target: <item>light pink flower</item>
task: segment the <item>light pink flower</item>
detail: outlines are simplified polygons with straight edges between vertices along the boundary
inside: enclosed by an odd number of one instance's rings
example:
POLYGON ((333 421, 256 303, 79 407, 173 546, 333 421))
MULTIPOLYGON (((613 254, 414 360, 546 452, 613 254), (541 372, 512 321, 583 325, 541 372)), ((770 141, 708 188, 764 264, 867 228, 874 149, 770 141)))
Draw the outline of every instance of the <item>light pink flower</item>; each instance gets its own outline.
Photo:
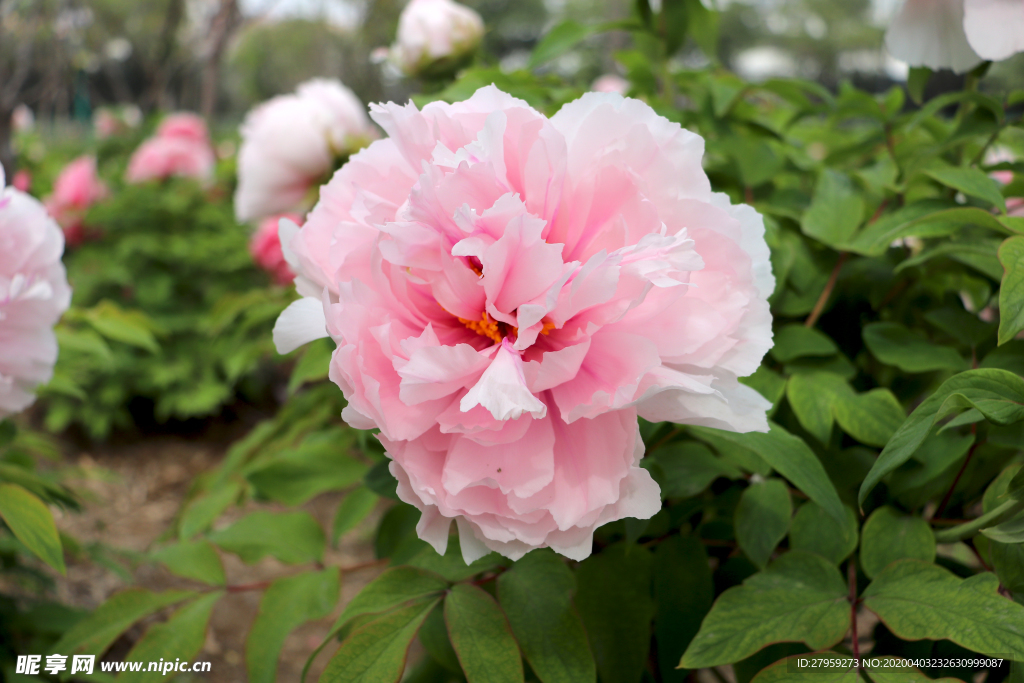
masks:
POLYGON ((250 242, 250 251, 256 263, 271 275, 278 284, 286 285, 292 282, 295 276, 285 258, 280 243, 278 226, 281 219, 285 219, 294 223, 301 221, 301 217, 295 214, 282 214, 269 217, 261 221, 250 242))
POLYGON ((238 221, 248 221, 301 207, 307 196, 335 167, 336 159, 358 150, 377 135, 367 116, 365 107, 352 92, 338 81, 315 79, 299 86, 296 93, 273 98, 249 113, 241 129, 242 143, 238 160, 238 186, 235 196, 235 210, 238 221))
POLYGON ((924 66, 934 69, 949 68, 958 73, 966 72, 986 60, 1000 61, 1024 49, 1024 0, 906 0, 887 32, 885 39, 887 49, 895 57, 913 66, 924 66))
POLYGON ((131 157, 126 174, 126 180, 130 183, 138 183, 175 176, 190 177, 206 183, 212 179, 216 160, 208 136, 205 124, 199 116, 188 113, 179 113, 167 117, 158 128, 156 135, 143 142, 131 157))
POLYGON ((4 188, 4 171, 0 166, 0 419, 22 410, 33 403, 35 387, 50 380, 59 348, 52 328, 69 305, 71 293, 61 260, 65 241, 60 229, 37 200, 13 188, 4 188))
POLYGON ((481 16, 470 8, 450 0, 411 0, 400 14, 396 42, 392 49, 392 57, 405 73, 415 75, 423 72, 443 59, 454 62, 476 50, 484 33, 484 25, 481 16))
POLYGON ((606 92, 617 93, 623 95, 629 90, 630 84, 627 80, 615 74, 605 74, 595 79, 590 90, 597 92, 606 92))
POLYGON ((35 119, 33 112, 26 104, 19 104, 14 109, 11 116, 11 124, 14 131, 18 133, 23 133, 31 131, 34 127, 35 119))
POLYGON ((643 450, 636 416, 740 431, 767 430, 765 399, 736 380, 753 372, 773 342, 767 296, 775 289, 762 220, 754 210, 713 192, 701 165, 703 139, 656 114, 647 104, 614 94, 588 93, 550 119, 490 85, 465 102, 372 106, 370 115, 390 135, 352 157, 325 188, 302 229, 282 220, 282 243, 303 297, 284 311, 275 328, 275 340, 282 353, 328 333, 337 344, 329 372, 349 402, 342 416, 356 428, 379 428, 402 499, 423 511, 417 533, 443 553, 451 521, 456 519, 467 563, 492 549, 514 559, 546 545, 575 560, 589 556, 595 527, 625 517, 649 518, 661 508, 658 487, 639 463, 643 450))
POLYGON ((109 193, 107 187, 98 176, 95 157, 83 156, 69 163, 60 173, 54 185, 53 193, 43 201, 48 212, 64 230, 67 243, 73 245, 80 243, 84 238, 84 230, 83 219, 86 212, 93 204, 105 198, 109 193))

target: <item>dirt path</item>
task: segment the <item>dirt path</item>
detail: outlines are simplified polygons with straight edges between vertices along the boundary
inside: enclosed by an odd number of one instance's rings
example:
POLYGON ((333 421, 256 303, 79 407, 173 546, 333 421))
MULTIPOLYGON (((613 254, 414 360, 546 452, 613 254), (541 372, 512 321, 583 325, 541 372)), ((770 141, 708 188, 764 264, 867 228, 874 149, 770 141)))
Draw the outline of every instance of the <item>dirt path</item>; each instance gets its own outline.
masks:
MULTIPOLYGON (((167 529, 194 475, 216 466, 224 449, 210 442, 163 436, 130 445, 77 452, 68 463, 80 467, 83 477, 73 484, 86 498, 85 509, 79 514, 58 514, 58 527, 84 545, 95 542, 134 553, 145 552, 167 529)), ((182 675, 178 681, 196 680, 205 683, 241 683, 245 681, 244 642, 263 592, 257 590, 232 591, 216 605, 203 651, 196 659, 212 662, 211 674, 182 675)), ((286 640, 275 680, 286 682, 297 681, 307 656, 321 641, 344 604, 381 570, 373 566, 347 573, 343 577, 342 600, 332 617, 300 627, 286 640)), ((131 582, 95 562, 71 560, 67 578, 58 580, 57 597, 67 604, 90 609, 131 582)), ((342 538, 338 549, 329 549, 324 562, 329 566, 351 567, 374 560, 369 537, 381 511, 342 538)), ((221 554, 229 586, 251 585, 297 572, 270 557, 248 566, 232 555, 221 554)), ((162 566, 146 563, 132 569, 134 584, 153 590, 203 587, 171 575, 162 566)), ((328 530, 339 499, 338 495, 323 495, 303 506, 328 530)), ((119 660, 144 631, 145 624, 135 626, 112 650, 119 660)), ((263 506, 252 505, 230 512, 218 526, 263 506)), ((322 655, 318 669, 327 661, 322 655)), ((318 670, 309 679, 316 681, 318 670)))

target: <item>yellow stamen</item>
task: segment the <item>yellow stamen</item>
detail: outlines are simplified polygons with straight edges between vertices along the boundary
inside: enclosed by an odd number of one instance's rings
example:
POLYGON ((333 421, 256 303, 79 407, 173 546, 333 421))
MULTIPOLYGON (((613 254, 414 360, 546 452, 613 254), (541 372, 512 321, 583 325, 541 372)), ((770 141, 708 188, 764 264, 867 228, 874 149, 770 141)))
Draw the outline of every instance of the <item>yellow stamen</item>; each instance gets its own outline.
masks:
POLYGON ((469 329, 482 336, 488 337, 496 343, 501 343, 502 336, 499 330, 499 322, 491 319, 485 310, 481 315, 481 320, 470 320, 459 317, 458 320, 469 329))

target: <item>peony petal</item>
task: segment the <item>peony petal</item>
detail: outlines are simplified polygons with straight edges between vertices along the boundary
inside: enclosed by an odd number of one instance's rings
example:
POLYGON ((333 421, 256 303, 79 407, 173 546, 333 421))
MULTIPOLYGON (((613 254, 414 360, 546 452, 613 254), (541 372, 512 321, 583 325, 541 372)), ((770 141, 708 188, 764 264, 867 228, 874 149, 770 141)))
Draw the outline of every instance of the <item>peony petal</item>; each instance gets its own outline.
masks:
POLYGON ((982 60, 969 44, 964 29, 964 0, 907 0, 892 22, 885 36, 885 46, 892 56, 913 66, 921 66, 937 69, 949 68, 958 73, 963 73, 977 66, 982 60))
POLYGON ((281 314, 275 324, 273 331, 273 339, 279 354, 286 354, 308 343, 317 339, 328 337, 325 315, 322 302, 314 297, 304 297, 289 305, 281 314))
POLYGON ((987 60, 999 61, 1005 59, 1018 52, 1024 51, 1024 3, 1020 0, 964 0, 964 27, 968 43, 978 55, 987 60))
POLYGON ((521 358, 506 340, 502 344, 494 358, 479 380, 461 400, 460 407, 462 411, 466 412, 478 405, 485 407, 498 420, 518 419, 524 413, 529 413, 535 418, 543 418, 546 413, 546 406, 532 394, 526 385, 521 358))

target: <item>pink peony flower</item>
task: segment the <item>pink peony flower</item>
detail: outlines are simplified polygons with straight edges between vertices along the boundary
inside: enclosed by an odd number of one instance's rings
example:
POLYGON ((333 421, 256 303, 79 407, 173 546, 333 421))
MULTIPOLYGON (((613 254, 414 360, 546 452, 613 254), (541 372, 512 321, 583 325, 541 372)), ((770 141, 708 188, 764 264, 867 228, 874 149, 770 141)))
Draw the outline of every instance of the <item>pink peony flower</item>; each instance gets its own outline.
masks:
POLYGON ((22 169, 17 171, 12 179, 12 187, 22 192, 29 192, 31 185, 32 178, 30 173, 26 169, 22 169))
POLYGON ((649 518, 661 508, 658 487, 639 463, 644 451, 636 417, 744 431, 767 431, 766 400, 736 379, 753 372, 773 342, 767 296, 775 289, 761 216, 747 205, 732 206, 724 194, 714 194, 701 165, 703 139, 658 115, 646 103, 607 93, 587 93, 550 119, 490 85, 465 102, 372 106, 372 117, 390 135, 354 156, 321 191, 321 199, 301 228, 282 220, 282 243, 303 298, 288 307, 275 325, 275 342, 282 353, 328 333, 337 344, 329 371, 349 402, 342 416, 356 428, 379 428, 402 499, 422 510, 418 535, 444 553, 451 521, 456 520, 467 563, 493 550, 513 559, 545 545, 575 560, 590 555, 594 528, 624 517, 649 518))
POLYGON ((138 183, 175 176, 190 177, 205 182, 212 180, 216 160, 208 136, 205 124, 196 114, 180 113, 167 116, 157 129, 156 135, 143 142, 131 157, 126 174, 126 180, 130 183, 138 183))
POLYGON ((958 73, 966 72, 986 60, 1000 61, 1024 49, 1024 0, 906 0, 887 32, 885 39, 887 49, 895 57, 913 66, 924 66, 934 69, 949 68, 958 73))
POLYGON ((250 241, 250 250, 256 264, 273 276, 275 282, 282 285, 286 285, 292 282, 295 276, 285 258, 281 246, 278 227, 281 219, 285 219, 294 223, 302 220, 297 214, 283 214, 269 217, 261 221, 260 225, 250 241))
POLYGON ((597 92, 607 92, 625 95, 628 91, 630 87, 630 83, 625 79, 615 74, 605 74, 595 79, 590 90, 597 92))
POLYGON ((355 151, 377 135, 368 118, 364 106, 352 92, 338 81, 316 79, 300 85, 295 94, 275 97, 249 113, 241 129, 243 140, 238 159, 238 186, 235 197, 235 211, 239 221, 252 220, 301 207, 308 194, 335 168, 335 159, 355 151))
POLYGON ((35 387, 50 380, 59 348, 52 328, 70 303, 71 293, 61 260, 65 241, 60 229, 37 200, 13 188, 4 188, 4 171, 0 166, 0 418, 19 412, 33 403, 35 387))
POLYGON ((392 48, 392 58, 405 73, 412 75, 423 73, 443 60, 454 63, 474 52, 480 43, 484 32, 484 25, 481 17, 473 10, 451 0, 410 0, 400 15, 395 45, 392 48))
POLYGON ((44 202, 48 212, 64 230, 66 240, 69 245, 79 244, 84 238, 84 230, 83 219, 86 212, 93 204, 105 198, 109 193, 107 187, 98 177, 95 157, 83 156, 69 163, 60 173, 55 183, 53 192, 44 202))

